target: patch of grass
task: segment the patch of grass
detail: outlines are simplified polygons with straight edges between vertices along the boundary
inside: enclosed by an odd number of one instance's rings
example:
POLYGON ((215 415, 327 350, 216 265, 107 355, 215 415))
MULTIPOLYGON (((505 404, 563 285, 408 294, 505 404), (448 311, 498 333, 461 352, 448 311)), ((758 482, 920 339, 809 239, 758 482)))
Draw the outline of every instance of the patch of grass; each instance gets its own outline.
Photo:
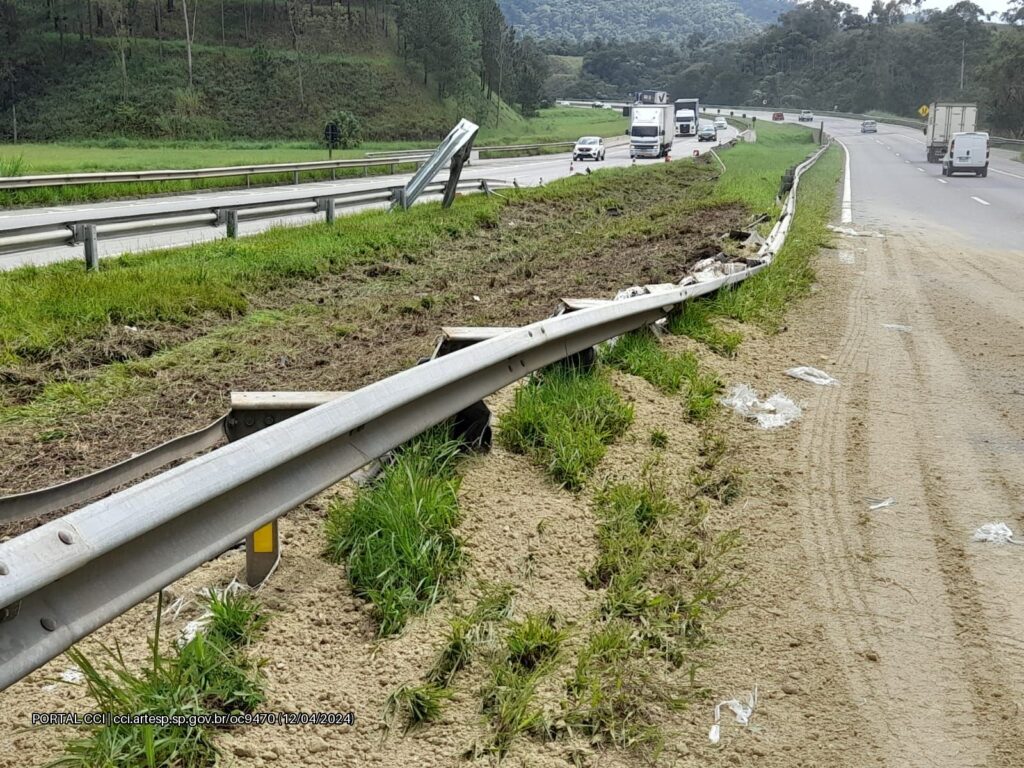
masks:
POLYGON ((577 660, 573 674, 565 686, 572 705, 565 716, 569 731, 581 734, 592 744, 603 743, 626 749, 642 747, 652 752, 651 758, 656 758, 664 739, 661 729, 650 722, 658 699, 651 694, 658 689, 652 678, 650 666, 645 660, 633 626, 624 620, 610 620, 592 634, 577 660))
POLYGON ((386 702, 384 719, 385 727, 390 729, 396 716, 405 723, 404 730, 406 732, 419 725, 437 719, 443 708, 444 703, 452 698, 452 692, 447 688, 431 682, 416 685, 403 685, 390 694, 386 702))
POLYGON ((492 638, 496 625, 507 617, 511 607, 513 588, 508 584, 495 585, 485 585, 483 593, 470 614, 466 616, 456 616, 449 623, 447 639, 426 676, 427 682, 446 687, 451 686, 457 673, 470 664, 475 647, 492 638))
POLYGON ((501 417, 498 434, 500 442, 512 451, 529 455, 550 474, 555 481, 572 491, 579 491, 604 454, 606 445, 623 433, 633 419, 632 407, 623 402, 600 370, 581 371, 573 368, 556 366, 536 375, 516 391, 513 407, 501 417))
POLYGON ((703 344, 716 353, 726 357, 734 357, 743 337, 739 331, 726 331, 720 328, 710 320, 712 313, 706 300, 695 299, 683 303, 679 311, 675 312, 669 317, 668 328, 670 333, 689 337, 703 344))
POLYGON ((416 439, 399 451, 394 461, 370 485, 360 489, 352 501, 335 500, 329 509, 326 527, 328 557, 335 562, 345 561, 348 578, 356 594, 373 603, 382 637, 402 630, 410 615, 424 611, 438 599, 446 587, 462 570, 464 559, 462 543, 454 530, 459 520, 458 493, 459 481, 455 468, 460 446, 445 428, 436 428, 416 439))
POLYGON ((539 730, 544 721, 543 714, 535 699, 538 684, 551 670, 560 653, 565 636, 564 630, 558 629, 558 617, 552 613, 541 616, 529 615, 523 621, 511 623, 504 651, 492 664, 491 675, 483 690, 483 711, 488 716, 490 727, 490 739, 484 751, 500 759, 504 757, 514 740, 524 733, 539 730))
POLYGON ((716 407, 716 396, 723 386, 715 373, 702 369, 696 356, 690 352, 671 354, 665 351, 653 331, 645 328, 622 336, 602 353, 603 361, 627 373, 640 376, 666 393, 674 393, 684 388, 684 411, 691 420, 698 421, 706 419, 716 407))
MULTIPOLYGON (((80 649, 72 648, 67 655, 81 670, 95 710, 117 715, 155 714, 170 718, 253 712, 264 701, 261 662, 248 658, 245 645, 265 622, 260 605, 252 598, 227 602, 227 598, 212 595, 208 604, 213 615, 208 632, 201 632, 169 656, 159 649, 159 618, 155 637, 151 640, 152 663, 142 670, 133 670, 125 660, 119 647, 101 647, 101 661, 96 663, 80 649)), ((97 766, 180 766, 184 768, 203 768, 217 764, 218 756, 210 727, 197 725, 108 725, 85 726, 86 735, 67 744, 64 756, 50 765, 68 768, 93 768, 97 766)))
POLYGON ((565 632, 557 627, 557 617, 550 614, 542 615, 530 614, 522 622, 514 623, 507 639, 508 664, 520 672, 530 672, 554 661, 565 638, 565 632))
POLYGON ((254 594, 246 590, 236 590, 220 595, 210 592, 207 603, 211 616, 206 631, 208 637, 225 645, 241 648, 251 645, 263 632, 270 618, 262 608, 254 594))
POLYGON ((621 336, 602 351, 602 358, 604 362, 632 375, 640 376, 663 392, 672 394, 678 392, 686 381, 696 373, 697 361, 692 355, 676 355, 667 353, 662 347, 655 333, 649 328, 643 328, 621 336))
POLYGON ((656 429, 651 432, 649 440, 652 447, 663 449, 667 447, 669 443, 669 438, 666 432, 660 429, 656 429))

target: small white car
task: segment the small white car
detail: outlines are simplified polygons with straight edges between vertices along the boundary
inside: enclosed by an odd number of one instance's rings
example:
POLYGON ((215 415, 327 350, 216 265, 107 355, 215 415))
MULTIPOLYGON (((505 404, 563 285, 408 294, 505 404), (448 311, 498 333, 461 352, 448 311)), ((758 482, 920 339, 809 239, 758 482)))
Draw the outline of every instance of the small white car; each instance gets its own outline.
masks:
POLYGON ((590 137, 581 137, 576 143, 573 149, 572 156, 574 161, 585 159, 600 161, 605 159, 606 150, 602 138, 592 136, 590 137))
POLYGON ((802 110, 798 117, 798 121, 803 122, 813 122, 815 118, 813 113, 809 110, 802 110))
POLYGON ((971 173, 977 176, 987 177, 989 161, 989 134, 984 132, 959 132, 953 134, 946 156, 942 159, 942 175, 951 176, 957 173, 971 173))
POLYGON ((714 120, 714 126, 715 130, 724 130, 728 128, 728 124, 724 117, 716 117, 714 120))
POLYGON ((876 121, 872 120, 865 120, 861 122, 860 129, 860 133, 877 133, 877 125, 876 121))

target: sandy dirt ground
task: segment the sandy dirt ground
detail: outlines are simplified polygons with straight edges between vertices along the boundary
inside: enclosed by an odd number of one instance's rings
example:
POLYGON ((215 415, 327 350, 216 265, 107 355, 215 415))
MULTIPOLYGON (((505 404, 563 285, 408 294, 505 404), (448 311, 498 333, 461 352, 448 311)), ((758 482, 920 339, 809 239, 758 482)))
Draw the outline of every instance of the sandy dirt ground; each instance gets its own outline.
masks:
MULTIPOLYGON (((1024 547, 972 542, 972 532, 989 521, 1024 530, 1024 324, 1019 306, 1024 290, 1024 253, 989 253, 910 235, 884 238, 842 237, 817 260, 819 280, 812 295, 794 307, 784 333, 769 338, 750 329, 735 361, 707 356, 729 383, 748 383, 764 393, 782 390, 803 405, 802 419, 787 429, 765 433, 727 413, 717 420, 731 447, 730 462, 743 468, 744 494, 733 506, 714 509, 712 526, 743 530, 741 581, 697 680, 707 692, 665 724, 669 739, 658 764, 669 766, 763 766, 767 768, 1013 768, 1024 763, 1024 547), (740 727, 726 714, 718 746, 706 739, 714 702, 747 695, 757 686, 758 704, 749 727, 740 727), (840 387, 822 388, 784 376, 792 365, 815 365, 840 379, 840 387), (871 511, 868 500, 889 497, 895 504, 871 511)), ((284 521, 285 559, 262 595, 276 615, 258 651, 268 658, 268 710, 355 711, 357 726, 240 729, 219 739, 228 765, 441 766, 464 764, 461 753, 484 733, 477 694, 483 672, 470 668, 442 722, 403 738, 380 731, 382 704, 395 685, 422 675, 441 640, 445 618, 472 605, 474 583, 484 578, 517 584, 516 613, 554 608, 572 624, 592 614, 600 595, 585 589, 579 572, 593 561, 595 520, 586 498, 556 490, 526 459, 498 450, 467 465, 461 498, 471 562, 463 587, 396 638, 374 643, 370 621, 337 569, 320 559, 322 498, 284 521)), ((0 766, 36 765, 54 757, 69 732, 66 728, 26 729, 28 712, 86 706, 75 686, 53 681, 68 664, 60 658, 0 696, 0 766)), ((698 431, 682 419, 679 403, 636 379, 617 375, 616 384, 636 406, 637 422, 609 452, 600 470, 606 476, 634 476, 651 451, 645 437, 657 426, 670 435, 662 470, 671 486, 686 482, 698 431)), ((571 765, 568 745, 520 738, 505 764, 550 767, 571 765)), ((174 595, 190 596, 202 584, 225 584, 241 567, 235 552, 174 585, 174 595)), ((125 638, 131 654, 142 658, 142 635, 129 629, 152 621, 153 604, 146 603, 97 634, 99 639, 125 638)), ((584 755, 587 766, 638 766, 646 763, 628 754, 597 751, 584 755)), ((498 414, 510 402, 507 390, 492 398, 498 414)), ((176 629, 192 616, 192 607, 171 624, 176 629)))

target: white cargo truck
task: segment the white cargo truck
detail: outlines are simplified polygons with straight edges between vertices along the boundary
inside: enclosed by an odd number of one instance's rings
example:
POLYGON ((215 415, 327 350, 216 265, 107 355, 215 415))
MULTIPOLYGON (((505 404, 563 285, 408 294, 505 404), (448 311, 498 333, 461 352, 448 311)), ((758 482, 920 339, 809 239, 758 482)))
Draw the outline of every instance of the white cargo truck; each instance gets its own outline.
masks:
POLYGON ((940 163, 947 153, 950 141, 956 133, 972 133, 976 131, 977 123, 977 105, 968 103, 940 103, 932 103, 929 109, 928 123, 925 129, 927 161, 931 163, 940 163))
POLYGON ((689 99, 679 99, 675 101, 675 107, 676 135, 683 136, 695 135, 699 128, 699 99, 695 98, 689 99))
POLYGON ((630 158, 661 158, 671 150, 675 132, 675 119, 674 106, 670 104, 648 106, 634 105, 631 110, 630 145, 630 158))

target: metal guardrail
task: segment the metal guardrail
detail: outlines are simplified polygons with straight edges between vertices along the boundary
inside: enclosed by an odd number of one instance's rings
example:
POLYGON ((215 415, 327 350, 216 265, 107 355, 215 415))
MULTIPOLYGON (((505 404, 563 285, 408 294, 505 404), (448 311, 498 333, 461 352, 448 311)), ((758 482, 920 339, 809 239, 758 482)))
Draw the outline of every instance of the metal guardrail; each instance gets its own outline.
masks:
MULTIPOLYGON (((336 208, 390 203, 398 199, 402 188, 390 186, 347 191, 307 193, 281 192, 275 199, 256 203, 212 206, 193 200, 177 201, 172 210, 129 214, 122 212, 105 213, 59 212, 44 217, 45 223, 0 231, 0 253, 16 253, 64 245, 85 245, 87 266, 94 268, 98 260, 98 241, 131 235, 209 226, 226 228, 229 237, 237 236, 239 222, 293 215, 323 213, 329 223, 334 220, 336 208)), ((485 191, 509 186, 507 182, 500 180, 479 179, 459 182, 459 190, 478 189, 485 191)), ((423 186, 426 194, 445 193, 446 183, 432 182, 423 186)))
POLYGON ((191 169, 58 174, 0 177, 0 190, 13 190, 78 185, 191 180, 243 176, 247 178, 258 175, 292 173, 294 183, 299 183, 300 174, 321 171, 334 171, 342 169, 381 167, 390 167, 392 174, 398 165, 421 161, 430 155, 430 150, 416 154, 393 153, 359 159, 348 159, 279 164, 272 164, 191 169))
POLYGON ((479 131, 479 126, 463 118, 441 143, 435 151, 399 193, 394 203, 406 209, 412 205, 428 184, 443 167, 450 164, 450 175, 443 194, 443 206, 447 208, 452 202, 461 174, 463 166, 469 159, 474 141, 479 131))
POLYGON ((530 373, 614 337, 659 320, 686 301, 746 279, 768 266, 782 245, 792 219, 800 175, 823 153, 825 146, 798 167, 782 214, 757 256, 736 271, 699 282, 692 275, 673 288, 616 302, 575 302, 580 309, 491 336, 275 424, 0 544, 0 689, 6 688, 112 619, 388 451, 530 373))

